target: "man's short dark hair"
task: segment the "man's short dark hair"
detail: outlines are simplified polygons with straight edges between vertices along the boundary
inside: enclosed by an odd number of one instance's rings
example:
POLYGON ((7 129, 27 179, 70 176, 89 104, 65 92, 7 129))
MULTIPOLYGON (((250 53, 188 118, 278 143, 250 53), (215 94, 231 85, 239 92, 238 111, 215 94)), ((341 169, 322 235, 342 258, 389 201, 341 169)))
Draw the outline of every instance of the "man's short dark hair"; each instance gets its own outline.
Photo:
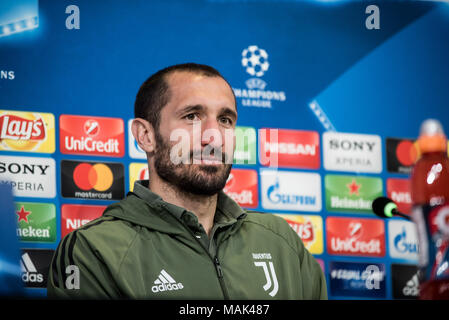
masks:
POLYGON ((135 118, 142 118, 148 120, 155 130, 159 131, 160 119, 160 113, 162 109, 170 100, 170 92, 167 80, 167 76, 175 72, 189 72, 210 77, 219 77, 226 81, 229 84, 223 76, 214 68, 207 65, 192 63, 185 63, 167 67, 150 76, 141 86, 137 94, 134 107, 135 118))

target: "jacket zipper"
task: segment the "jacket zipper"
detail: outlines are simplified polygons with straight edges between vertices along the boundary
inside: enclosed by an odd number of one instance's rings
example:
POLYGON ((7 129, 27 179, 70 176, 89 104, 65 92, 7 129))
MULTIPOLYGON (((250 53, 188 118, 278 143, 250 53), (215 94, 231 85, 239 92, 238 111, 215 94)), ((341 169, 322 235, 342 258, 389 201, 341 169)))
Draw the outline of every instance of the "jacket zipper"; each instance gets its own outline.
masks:
POLYGON ((223 275, 223 271, 220 264, 218 257, 218 244, 216 254, 214 258, 212 258, 208 251, 196 237, 195 235, 189 227, 182 222, 182 224, 188 231, 192 236, 206 252, 206 253, 210 259, 211 259, 214 264, 215 268, 217 272, 218 279, 222 290, 223 295, 225 300, 230 300, 227 289, 224 282, 223 275))
MULTIPOLYGON (((223 277, 223 273, 218 257, 218 255, 216 255, 214 259, 214 262, 218 277, 223 293, 224 297, 225 300, 229 300, 229 295, 227 291, 226 285, 225 285, 223 277)), ((218 247, 217 250, 218 252, 218 247)))

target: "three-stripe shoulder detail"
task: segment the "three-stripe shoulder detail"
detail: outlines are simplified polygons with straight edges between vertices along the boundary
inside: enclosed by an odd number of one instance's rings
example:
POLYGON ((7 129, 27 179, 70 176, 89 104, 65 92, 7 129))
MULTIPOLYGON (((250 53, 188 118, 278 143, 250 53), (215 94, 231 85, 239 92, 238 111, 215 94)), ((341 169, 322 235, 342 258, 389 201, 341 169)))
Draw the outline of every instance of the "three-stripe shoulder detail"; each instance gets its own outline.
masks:
POLYGON ((75 245, 77 240, 77 236, 78 232, 82 230, 86 230, 92 227, 108 221, 115 220, 115 217, 102 217, 95 221, 94 221, 73 231, 66 236, 61 242, 58 248, 55 256, 52 263, 52 274, 53 282, 56 287, 62 287, 65 285, 67 276, 66 270, 69 265, 75 265, 74 254, 73 254, 75 245), (60 279, 62 282, 61 284, 60 279))

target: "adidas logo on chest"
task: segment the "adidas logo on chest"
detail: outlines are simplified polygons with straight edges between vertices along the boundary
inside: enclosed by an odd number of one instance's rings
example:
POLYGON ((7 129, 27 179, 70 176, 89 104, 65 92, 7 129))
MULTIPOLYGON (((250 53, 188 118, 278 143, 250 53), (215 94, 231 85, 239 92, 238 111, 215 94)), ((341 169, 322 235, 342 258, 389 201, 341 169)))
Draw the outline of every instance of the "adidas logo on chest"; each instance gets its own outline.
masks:
POLYGON ((178 283, 163 269, 162 269, 158 277, 154 282, 154 286, 152 286, 152 291, 155 293, 167 291, 174 291, 183 289, 184 287, 182 283, 178 283))

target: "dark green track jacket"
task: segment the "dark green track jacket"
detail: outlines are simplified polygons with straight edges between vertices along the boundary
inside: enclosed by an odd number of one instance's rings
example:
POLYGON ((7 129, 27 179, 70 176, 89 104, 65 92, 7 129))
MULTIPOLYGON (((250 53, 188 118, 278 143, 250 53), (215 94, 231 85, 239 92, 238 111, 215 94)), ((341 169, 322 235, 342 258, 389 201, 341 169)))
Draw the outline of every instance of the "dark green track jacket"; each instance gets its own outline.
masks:
POLYGON ((318 263, 306 249, 298 236, 283 218, 270 214, 246 212, 223 192, 219 193, 214 225, 209 239, 194 214, 164 201, 145 186, 145 182, 137 182, 133 191, 123 200, 108 207, 101 217, 72 232, 63 239, 56 250, 50 269, 47 287, 49 298, 144 299, 327 299, 325 277, 318 263))

